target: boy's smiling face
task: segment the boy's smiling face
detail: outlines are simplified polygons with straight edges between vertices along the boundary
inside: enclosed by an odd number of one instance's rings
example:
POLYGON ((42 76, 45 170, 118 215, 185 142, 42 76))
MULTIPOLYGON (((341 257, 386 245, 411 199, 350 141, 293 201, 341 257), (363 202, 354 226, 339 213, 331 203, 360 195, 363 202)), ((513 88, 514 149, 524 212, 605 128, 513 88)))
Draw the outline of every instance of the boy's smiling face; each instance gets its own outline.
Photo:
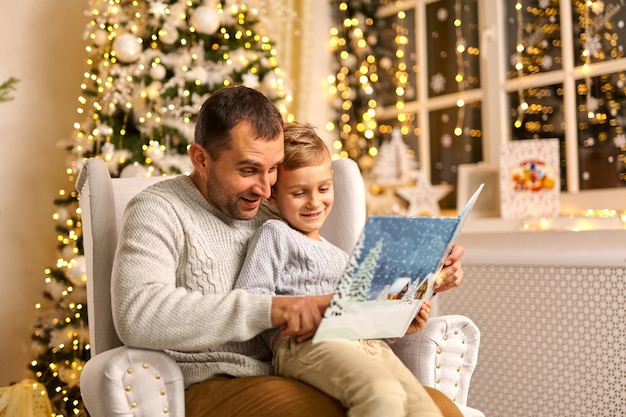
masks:
POLYGON ((319 240, 319 231, 331 210, 334 200, 334 193, 332 181, 332 168, 330 160, 325 160, 322 164, 314 166, 308 166, 287 171, 281 164, 278 169, 278 180, 272 191, 272 196, 283 218, 294 228, 314 239, 319 240))

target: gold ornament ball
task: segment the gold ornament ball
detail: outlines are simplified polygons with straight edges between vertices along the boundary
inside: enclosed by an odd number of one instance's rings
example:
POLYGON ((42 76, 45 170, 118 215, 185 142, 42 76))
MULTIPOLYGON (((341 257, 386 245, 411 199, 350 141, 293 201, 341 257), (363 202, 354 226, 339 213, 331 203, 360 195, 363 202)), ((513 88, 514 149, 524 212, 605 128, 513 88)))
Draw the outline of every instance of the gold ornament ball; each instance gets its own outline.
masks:
POLYGON ((375 163, 374 158, 368 154, 365 154, 358 159, 358 164, 361 170, 363 171, 367 171, 373 168, 373 167, 375 163))

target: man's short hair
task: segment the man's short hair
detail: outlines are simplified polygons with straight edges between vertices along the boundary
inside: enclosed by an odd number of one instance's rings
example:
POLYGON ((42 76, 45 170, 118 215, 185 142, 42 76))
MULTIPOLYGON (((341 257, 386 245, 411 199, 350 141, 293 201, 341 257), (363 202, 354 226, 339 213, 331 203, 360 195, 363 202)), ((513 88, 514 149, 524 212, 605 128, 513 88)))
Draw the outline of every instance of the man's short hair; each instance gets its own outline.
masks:
POLYGON ((231 130, 242 122, 248 122, 253 131, 257 135, 256 139, 269 141, 278 138, 283 132, 283 121, 282 116, 276 106, 262 93, 246 86, 225 87, 210 96, 201 107, 195 127, 194 142, 203 146, 214 161, 219 157, 222 151, 231 148, 231 130))

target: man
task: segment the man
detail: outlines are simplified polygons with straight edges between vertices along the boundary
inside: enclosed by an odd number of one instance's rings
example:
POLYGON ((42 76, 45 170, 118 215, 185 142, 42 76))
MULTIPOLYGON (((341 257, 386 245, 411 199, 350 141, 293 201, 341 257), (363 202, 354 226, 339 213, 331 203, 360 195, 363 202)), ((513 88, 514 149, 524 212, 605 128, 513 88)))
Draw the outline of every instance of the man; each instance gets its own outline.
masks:
MULTIPOLYGON (((343 416, 346 412, 338 403, 307 385, 287 379, 269 376, 270 351, 257 335, 272 327, 283 327, 283 333, 304 340, 313 336, 330 296, 310 297, 277 297, 249 294, 242 290, 232 290, 245 256, 248 240, 264 220, 274 215, 263 200, 269 197, 284 153, 282 117, 277 109, 263 94, 245 87, 230 87, 213 94, 204 104, 198 117, 194 142, 188 152, 195 170, 191 174, 160 182, 139 194, 129 203, 125 213, 112 275, 112 309, 117 332, 125 345, 167 351, 180 365, 185 379, 187 416, 343 416)), ((444 271, 443 289, 460 285, 463 276, 459 260, 463 248, 457 248, 451 256, 451 263, 444 271)))

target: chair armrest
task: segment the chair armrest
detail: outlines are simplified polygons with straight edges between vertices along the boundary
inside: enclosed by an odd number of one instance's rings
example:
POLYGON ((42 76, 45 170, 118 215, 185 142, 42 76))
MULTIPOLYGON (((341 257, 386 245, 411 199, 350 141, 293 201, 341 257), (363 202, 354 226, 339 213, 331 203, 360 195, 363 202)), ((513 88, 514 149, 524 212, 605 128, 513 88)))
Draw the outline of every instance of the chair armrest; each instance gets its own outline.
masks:
POLYGON ((175 417, 184 417, 184 384, 181 370, 175 361, 164 352, 127 347, 123 346, 100 353, 87 361, 81 374, 81 394, 85 405, 91 417, 141 417, 139 416, 152 417, 164 414, 175 417))
POLYGON ((399 339, 391 345, 392 349, 423 385, 432 387, 441 391, 454 401, 457 405, 466 406, 471 377, 476 365, 480 341, 480 333, 478 328, 469 318, 459 315, 445 315, 429 319, 424 329, 417 333, 399 339))

